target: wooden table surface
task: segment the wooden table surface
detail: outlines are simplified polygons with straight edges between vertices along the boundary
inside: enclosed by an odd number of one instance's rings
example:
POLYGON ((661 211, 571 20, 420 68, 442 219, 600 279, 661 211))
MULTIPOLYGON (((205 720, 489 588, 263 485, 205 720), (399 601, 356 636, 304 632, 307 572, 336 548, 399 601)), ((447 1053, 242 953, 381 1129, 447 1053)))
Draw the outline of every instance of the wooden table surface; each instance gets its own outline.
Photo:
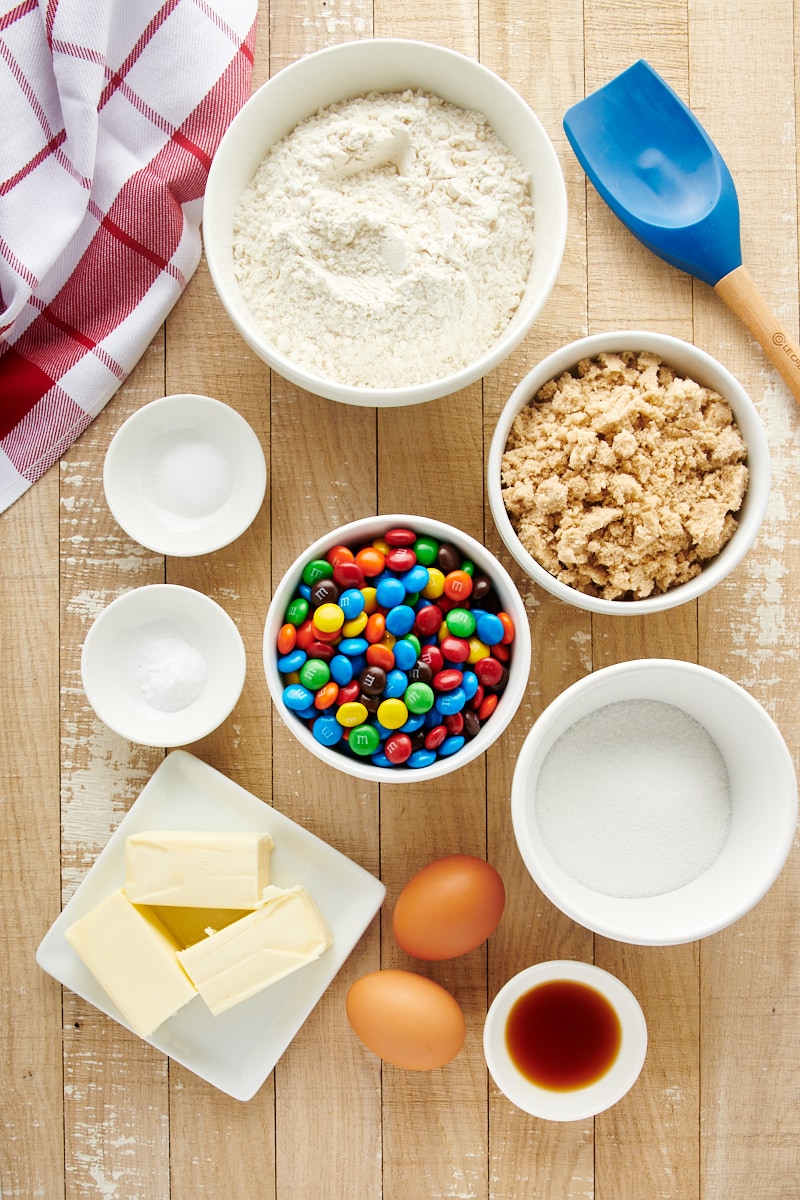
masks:
POLYGON ((665 265, 639 247, 588 187, 560 127, 564 110, 642 55, 689 101, 728 161, 739 191, 745 261, 789 331, 798 330, 798 73, 800 5, 788 0, 659 0, 658 5, 609 0, 416 0, 416 4, 263 1, 254 84, 323 45, 369 36, 409 36, 450 46, 494 68, 532 104, 554 141, 567 181, 571 217, 563 270, 535 330, 507 363, 458 395, 406 410, 351 409, 303 393, 268 371, 233 332, 201 265, 163 329, 106 410, 56 466, 0 519, 2 642, 2 1057, 0 1193, 4 1199, 202 1200, 419 1200, 446 1197, 504 1200, 796 1200, 799 1195, 800 857, 796 850, 766 898, 736 925, 699 943, 671 948, 636 948, 597 938, 552 908, 525 873, 512 836, 508 797, 516 754, 536 715, 570 683, 609 663, 659 655, 703 663, 741 683, 775 718, 795 756, 800 744, 800 449, 798 408, 755 344, 709 289, 665 265), (498 411, 518 379, 543 355, 581 335, 610 328, 658 329, 694 342, 719 358, 743 381, 763 417, 773 456, 773 491, 762 533, 739 569, 711 594, 661 617, 600 619, 551 599, 512 568, 528 606, 534 645, 530 685, 515 722, 486 756, 431 786, 366 785, 323 767, 294 741, 271 708, 260 662, 261 628, 274 584, 301 549, 331 527, 377 511, 415 511, 453 522, 500 552, 482 481, 488 444, 498 411), (236 711, 193 752, 384 879, 387 903, 258 1094, 247 1104, 229 1099, 57 985, 33 961, 37 945, 165 754, 116 737, 96 718, 82 691, 78 658, 88 627, 106 604, 131 587, 168 580, 202 590, 224 605, 244 634, 248 677, 236 711), (559 957, 586 959, 619 975, 638 995, 649 1025, 650 1049, 639 1083, 615 1108, 593 1120, 559 1126, 528 1117, 508 1103, 488 1079, 480 1043, 486 1007, 505 980, 529 963, 559 957), (271 472, 267 500, 251 529, 228 548, 200 558, 163 560, 124 536, 105 506, 100 473, 109 440, 130 412, 177 390, 211 394, 239 409, 260 435, 271 472), (356 1041, 345 1019, 344 997, 355 978, 382 965, 418 968, 452 989, 468 1016, 466 1047, 447 1068, 420 1075, 383 1066, 356 1041), (400 886, 426 861, 459 850, 487 857, 501 872, 509 894, 505 917, 487 946, 449 963, 422 966, 402 956, 391 936, 390 913, 400 886))

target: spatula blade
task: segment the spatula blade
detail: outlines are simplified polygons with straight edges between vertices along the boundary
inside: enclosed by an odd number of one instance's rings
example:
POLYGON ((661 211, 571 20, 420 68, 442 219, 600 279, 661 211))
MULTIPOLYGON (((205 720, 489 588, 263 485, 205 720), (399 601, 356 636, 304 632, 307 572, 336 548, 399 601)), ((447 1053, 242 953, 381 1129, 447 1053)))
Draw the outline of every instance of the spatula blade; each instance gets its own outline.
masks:
POLYGON ((646 61, 640 60, 566 112, 563 122, 567 137, 586 174, 602 198, 629 229, 651 251, 674 266, 712 285, 742 263, 738 199, 731 174, 709 135, 677 94, 646 61))

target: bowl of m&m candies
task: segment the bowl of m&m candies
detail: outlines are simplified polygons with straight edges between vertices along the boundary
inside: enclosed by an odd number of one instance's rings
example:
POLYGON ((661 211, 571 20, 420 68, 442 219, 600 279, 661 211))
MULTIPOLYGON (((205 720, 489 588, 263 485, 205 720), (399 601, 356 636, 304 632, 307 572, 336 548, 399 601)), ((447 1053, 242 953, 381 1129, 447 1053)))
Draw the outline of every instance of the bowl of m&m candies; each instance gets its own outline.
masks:
POLYGON ((378 782, 412 782, 445 775, 484 753, 502 734, 516 711, 527 687, 531 657, 530 627, 522 598, 506 569, 481 543, 453 526, 422 516, 394 515, 366 517, 328 532, 298 557, 277 586, 266 617, 263 647, 264 667, 272 700, 292 733, 315 757, 348 774, 378 782))

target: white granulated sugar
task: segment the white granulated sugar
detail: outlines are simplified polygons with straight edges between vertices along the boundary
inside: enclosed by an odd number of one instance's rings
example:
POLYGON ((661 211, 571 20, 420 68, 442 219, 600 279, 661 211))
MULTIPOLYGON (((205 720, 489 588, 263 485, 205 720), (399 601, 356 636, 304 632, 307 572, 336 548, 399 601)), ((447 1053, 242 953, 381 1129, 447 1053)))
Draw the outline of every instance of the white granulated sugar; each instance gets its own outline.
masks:
POLYGON ((727 839, 731 821, 731 799, 726 766, 717 745, 700 723, 678 707, 658 701, 633 700, 607 705, 578 720, 552 746, 543 763, 536 786, 535 811, 543 842, 558 865, 577 881, 598 892, 615 897, 643 897, 664 894, 693 881, 716 861, 727 839))
POLYGON ((157 504, 172 513, 189 517, 206 517, 217 511, 229 497, 233 486, 233 472, 229 462, 219 449, 209 443, 190 436, 168 447, 163 454, 157 456, 151 465, 151 485, 153 498, 157 504))
POLYGON ((302 122, 267 155, 239 203, 234 223, 233 249, 236 274, 245 300, 265 335, 287 357, 316 374, 351 386, 388 387, 411 386, 454 373, 486 351, 506 328, 524 292, 533 256, 533 213, 529 177, 482 116, 420 91, 374 93, 329 107, 302 122))

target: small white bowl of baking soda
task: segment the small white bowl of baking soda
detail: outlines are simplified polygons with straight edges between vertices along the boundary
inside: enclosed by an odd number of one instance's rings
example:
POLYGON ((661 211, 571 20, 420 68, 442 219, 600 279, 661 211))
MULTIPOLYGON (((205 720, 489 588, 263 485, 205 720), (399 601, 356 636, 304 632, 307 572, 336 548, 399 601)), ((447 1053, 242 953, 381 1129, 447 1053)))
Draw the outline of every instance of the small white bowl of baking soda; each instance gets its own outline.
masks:
POLYGON ((81 674, 86 697, 100 719, 120 736, 147 746, 175 747, 192 743, 212 732, 229 716, 241 695, 246 669, 244 642, 233 620, 219 604, 201 592, 179 585, 157 584, 143 586, 121 594, 98 615, 85 638, 81 658, 81 674))

